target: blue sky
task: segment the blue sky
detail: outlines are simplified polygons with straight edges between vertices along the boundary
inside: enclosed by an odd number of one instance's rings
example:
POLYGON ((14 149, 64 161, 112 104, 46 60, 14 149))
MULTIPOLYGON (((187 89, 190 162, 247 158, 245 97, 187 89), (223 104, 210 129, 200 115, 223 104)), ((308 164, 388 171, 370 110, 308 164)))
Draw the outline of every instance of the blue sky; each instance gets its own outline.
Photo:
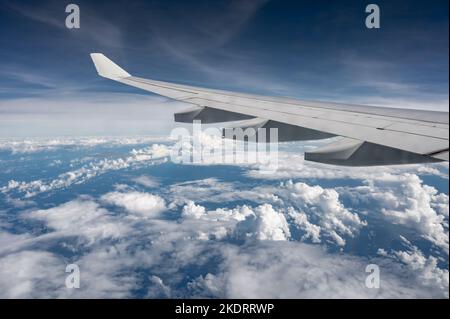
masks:
MULTIPOLYGON (((98 77, 89 58, 90 52, 102 52, 133 74, 145 77, 209 87, 272 95, 422 109, 448 110, 448 1, 376 1, 381 9, 381 30, 367 29, 364 23, 366 1, 241 1, 77 1, 81 11, 81 29, 65 29, 65 1, 44 1, 37 5, 32 1, 1 1, 0 9, 0 111, 3 115, 1 136, 8 136, 14 131, 30 135, 62 134, 151 133, 166 131, 161 127, 150 131, 141 124, 133 125, 137 130, 129 129, 129 123, 119 130, 108 128, 93 130, 76 127, 68 131, 61 130, 59 123, 67 121, 73 114, 58 118, 54 113, 68 112, 67 102, 81 114, 94 118, 108 112, 107 103, 100 103, 112 91, 123 106, 129 94, 147 94, 98 77), (45 121, 36 121, 36 112, 45 117, 45 121)), ((153 108, 154 113, 137 106, 132 112, 136 118, 160 114, 157 121, 170 120, 175 107, 153 108)), ((142 101, 143 106, 149 103, 146 95, 142 101)))

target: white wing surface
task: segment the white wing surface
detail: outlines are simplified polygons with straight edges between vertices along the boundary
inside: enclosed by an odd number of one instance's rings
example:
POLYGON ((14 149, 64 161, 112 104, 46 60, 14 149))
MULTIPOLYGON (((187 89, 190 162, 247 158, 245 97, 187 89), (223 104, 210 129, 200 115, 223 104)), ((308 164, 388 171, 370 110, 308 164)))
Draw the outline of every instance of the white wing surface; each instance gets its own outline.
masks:
POLYGON ((205 123, 236 121, 243 127, 255 126, 255 128, 278 128, 279 141, 323 139, 335 136, 340 136, 332 144, 305 154, 306 160, 338 165, 363 166, 449 161, 449 121, 448 112, 438 112, 418 110, 400 109, 326 102, 315 102, 253 95, 195 87, 134 77, 128 73, 102 54, 94 52, 91 57, 100 76, 176 100, 196 105, 195 107, 174 115, 177 122, 189 122, 200 120, 205 123))

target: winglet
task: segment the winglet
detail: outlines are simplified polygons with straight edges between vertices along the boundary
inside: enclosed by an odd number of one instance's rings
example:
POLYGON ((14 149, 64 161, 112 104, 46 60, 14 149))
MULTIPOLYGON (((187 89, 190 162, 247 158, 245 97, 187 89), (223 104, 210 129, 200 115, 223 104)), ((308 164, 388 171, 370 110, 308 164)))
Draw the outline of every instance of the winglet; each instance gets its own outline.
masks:
POLYGON ((100 53, 91 53, 90 55, 92 59, 97 71, 100 76, 114 80, 120 79, 121 78, 130 77, 131 75, 116 64, 104 55, 100 53))

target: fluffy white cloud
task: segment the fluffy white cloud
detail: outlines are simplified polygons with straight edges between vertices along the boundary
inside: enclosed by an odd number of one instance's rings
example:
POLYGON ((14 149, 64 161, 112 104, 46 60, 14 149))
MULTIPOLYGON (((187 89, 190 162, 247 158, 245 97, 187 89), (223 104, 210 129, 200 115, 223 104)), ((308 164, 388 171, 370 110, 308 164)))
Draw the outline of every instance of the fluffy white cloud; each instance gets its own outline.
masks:
POLYGON ((291 179, 296 178, 319 179, 344 179, 349 178, 357 180, 377 180, 381 181, 388 180, 394 180, 398 174, 406 173, 436 176, 447 179, 449 175, 449 165, 447 162, 432 164, 408 165, 379 166, 371 167, 348 167, 328 165, 306 161, 304 159, 304 151, 311 150, 327 143, 333 143, 332 139, 323 141, 311 142, 300 147, 295 143, 280 144, 278 154, 277 169, 270 174, 264 174, 264 168, 259 165, 248 165, 249 169, 245 174, 249 177, 259 179, 291 179))
POLYGON ((400 251, 393 251, 389 253, 382 249, 379 250, 379 254, 401 262, 416 274, 416 279, 420 285, 436 287, 440 290, 446 293, 448 299, 449 273, 448 269, 442 269, 438 267, 438 259, 432 256, 426 257, 416 246, 409 244, 408 250, 400 251))
POLYGON ((132 145, 145 144, 162 141, 169 141, 169 139, 160 137, 145 137, 141 136, 139 137, 75 137, 71 138, 67 137, 62 138, 58 137, 45 139, 45 138, 18 139, 14 140, 8 139, 0 139, 0 151, 9 151, 13 154, 26 154, 47 151, 54 151, 63 148, 92 148, 101 145, 105 145, 113 147, 124 145, 132 145))
POLYGON ((202 218, 207 220, 220 221, 243 221, 248 215, 254 214, 251 208, 245 205, 236 207, 231 209, 223 208, 219 208, 212 210, 207 211, 206 208, 200 205, 196 205, 194 201, 188 201, 188 203, 182 207, 182 217, 191 217, 199 219, 202 218))
MULTIPOLYGON (((381 290, 365 289, 365 267, 368 263, 379 262, 351 256, 343 253, 330 255, 320 247, 289 241, 290 235, 287 221, 282 214, 269 205, 263 205, 253 208, 243 206, 230 209, 205 210, 200 218, 182 218, 178 220, 150 219, 125 219, 120 215, 116 218, 92 199, 80 199, 49 209, 30 213, 31 217, 46 221, 48 226, 55 229, 54 236, 49 238, 45 246, 55 241, 69 245, 76 251, 83 251, 79 241, 71 242, 66 240, 74 236, 84 237, 95 234, 104 240, 96 240, 92 242, 89 250, 74 261, 81 269, 81 289, 70 290, 60 287, 64 281, 64 262, 51 253, 29 255, 28 251, 38 245, 37 239, 19 247, 21 251, 9 254, 3 253, 0 258, 0 284, 7 287, 2 296, 39 297, 106 297, 113 298, 130 297, 137 287, 141 287, 140 274, 150 274, 147 297, 169 297, 196 296, 230 298, 322 298, 351 297, 365 298, 426 297, 445 297, 446 286, 445 273, 442 280, 421 280, 429 271, 424 272, 410 266, 406 271, 397 267, 394 261, 382 264, 383 280, 381 290), (101 236, 100 226, 112 225, 117 229, 127 230, 122 237, 101 236), (243 244, 236 244, 233 239, 236 234, 257 240, 248 240, 243 244), (186 282, 193 270, 201 272, 198 276, 186 282), (24 268, 23 276, 10 271, 24 268), (199 238, 198 231, 207 234, 207 238, 199 238), (109 239, 121 238, 119 242, 110 243, 109 239), (33 269, 44 269, 39 273, 34 273, 33 269)), ((431 274, 438 274, 440 269, 435 267, 431 274)))
POLYGON ((187 289, 189 290, 190 294, 196 297, 205 298, 217 296, 222 296, 223 292, 224 285, 221 279, 222 279, 208 272, 205 276, 201 275, 187 284, 187 289))
POLYGON ((106 247, 99 249, 95 249, 74 262, 80 268, 80 289, 69 289, 65 287, 66 273, 66 267, 70 262, 58 257, 56 254, 45 251, 33 250, 26 250, 0 257, 0 298, 125 298, 130 296, 130 291, 135 288, 137 280, 132 274, 122 273, 127 266, 127 261, 119 258, 119 251, 114 247, 106 247))
MULTIPOLYGON (((244 177, 235 182, 226 182, 213 178, 178 183, 159 188, 147 171, 137 172, 135 180, 128 169, 123 177, 133 183, 113 185, 108 193, 79 198, 52 208, 36 210, 39 201, 24 206, 19 203, 15 209, 28 209, 14 216, 21 223, 30 222, 24 218, 43 221, 49 229, 38 227, 32 231, 14 235, 0 231, 0 286, 6 287, 0 297, 103 297, 110 298, 133 297, 138 289, 149 297, 203 297, 268 298, 275 297, 298 298, 413 298, 448 297, 448 271, 445 267, 448 245, 448 195, 422 184, 418 174, 429 174, 444 177, 446 166, 438 165, 400 168, 390 167, 366 171, 305 164, 304 172, 294 172, 297 164, 290 156, 290 169, 285 162, 277 178, 287 179, 281 183, 275 180, 256 181, 245 177, 254 173, 253 167, 243 169, 244 177), (381 244, 379 229, 396 240, 403 234, 421 249, 409 243, 406 250, 389 251, 389 246, 377 256, 370 252, 364 257, 352 256, 354 249, 351 239, 364 240, 375 252, 381 244), (64 265, 70 262, 79 264, 82 274, 81 288, 76 290, 60 289, 64 282, 64 265), (382 285, 381 290, 365 289, 365 265, 375 263, 381 267, 382 285), (339 181, 339 187, 318 186, 315 179, 297 181, 295 177, 338 179, 342 177, 358 178, 361 187, 339 181), (424 242, 423 238, 435 244, 430 250, 413 241, 424 242), (141 191, 146 187, 154 188, 151 194, 141 191), (341 246, 340 253, 331 253, 327 248, 335 252, 336 245, 341 246), (42 269, 41 274, 34 274, 31 268, 42 269), (299 241, 316 243, 321 245, 306 244, 299 241), (61 249, 68 253, 60 256, 61 249), (24 268, 23 273, 13 271, 24 268), (400 226, 404 231, 396 233, 400 226)), ((136 169, 164 161, 170 148, 161 145, 136 149, 121 158, 97 158, 89 156, 75 164, 82 163, 85 171, 72 170, 54 180, 67 180, 67 184, 52 184, 52 180, 38 180, 27 183, 10 181, 5 190, 7 198, 50 190, 53 186, 78 184, 103 173, 122 168, 136 169)), ((11 218, 0 215, 0 224, 9 230, 11 218)))
POLYGON ((170 298, 171 294, 171 290, 170 287, 166 286, 161 278, 157 276, 153 275, 149 277, 149 282, 150 280, 151 284, 147 290, 147 298, 170 298))
POLYGON ((229 252, 226 264, 226 272, 220 273, 216 283, 222 282, 226 297, 238 298, 396 298, 445 297, 446 291, 435 286, 419 285, 406 279, 410 272, 403 277, 405 270, 399 269, 396 265, 375 260, 371 261, 342 254, 328 254, 316 246, 290 242, 262 242, 258 247, 252 246, 245 250, 234 253, 229 252), (365 281, 367 274, 364 269, 370 262, 379 264, 382 277, 380 289, 369 289, 365 287, 365 281))
MULTIPOLYGON (((334 189, 328 189, 317 186, 310 186, 305 183, 295 183, 290 180, 276 185, 260 186, 250 189, 240 187, 239 183, 234 184, 221 182, 215 179, 208 179, 177 184, 171 187, 167 195, 174 199, 172 203, 177 203, 186 198, 193 198, 198 201, 205 200, 209 202, 223 202, 237 200, 243 200, 272 205, 292 219, 294 224, 304 233, 303 240, 309 239, 316 243, 321 242, 321 237, 325 236, 326 240, 334 242, 343 247, 346 242, 345 237, 355 237, 361 228, 368 224, 357 214, 350 211, 340 202, 339 195, 334 189)), ((191 203, 183 209, 186 214, 195 215, 199 218, 203 215, 224 220, 227 216, 242 220, 250 213, 245 212, 246 206, 232 209, 217 209, 213 211, 206 212, 200 207, 195 206, 191 203), (194 207, 197 207, 197 214, 194 214, 194 207)))
POLYGON ((60 292, 60 287, 64 286, 65 275, 64 273, 65 267, 64 262, 51 253, 43 251, 33 251, 26 250, 11 254, 4 257, 0 258, 0 298, 37 298, 41 297, 54 298, 58 296, 60 292))
POLYGON ((310 221, 308 225, 301 215, 297 215, 298 213, 291 209, 290 215, 294 218, 294 222, 300 221, 299 226, 304 228, 306 227, 313 239, 318 240, 318 231, 319 229, 339 245, 344 247, 345 243, 343 236, 354 237, 362 227, 367 225, 366 221, 362 221, 358 215, 349 211, 339 200, 339 194, 333 189, 325 189, 319 186, 310 186, 304 183, 294 183, 290 180, 283 184, 282 182, 277 194, 287 202, 291 204, 302 212, 308 212, 310 220, 314 220, 319 228, 312 227, 310 221))
POLYGON ((222 182, 215 178, 207 178, 204 179, 178 183, 171 185, 167 194, 171 199, 174 204, 180 204, 185 202, 187 198, 193 201, 202 201, 206 199, 212 202, 222 202, 226 200, 240 199, 242 194, 235 192, 235 185, 231 183, 222 182))
POLYGON ((166 210, 166 204, 164 199, 159 196, 141 192, 133 191, 128 192, 112 192, 105 194, 100 198, 107 203, 115 205, 121 207, 125 208, 128 212, 137 216, 144 217, 157 217, 162 211, 166 210))
POLYGON ((188 217, 198 218, 202 217, 205 213, 205 207, 198 205, 197 205, 192 201, 190 201, 183 207, 182 212, 182 216, 190 218, 188 217))
POLYGON ((449 238, 448 231, 448 195, 442 193, 438 194, 437 189, 423 184, 421 179, 416 175, 406 173, 398 176, 393 180, 381 182, 379 181, 367 181, 367 186, 358 187, 351 189, 347 189, 353 201, 369 205, 372 212, 380 211, 388 221, 413 229, 421 236, 441 248, 448 253, 449 238))
POLYGON ((145 187, 151 188, 155 188, 159 186, 159 184, 157 180, 148 176, 143 175, 132 179, 132 181, 136 183, 145 187))
POLYGON ((183 203, 188 198, 197 202, 206 201, 220 204, 225 202, 240 201, 244 200, 259 203, 279 203, 281 202, 277 196, 273 194, 278 185, 275 187, 259 187, 249 188, 244 184, 242 185, 238 182, 233 183, 221 181, 215 178, 209 178, 205 179, 179 183, 172 185, 167 193, 174 203, 183 203))
POLYGON ((441 269, 437 267, 438 260, 432 256, 425 258, 423 254, 417 250, 413 252, 396 252, 396 254, 401 261, 408 265, 413 271, 420 270, 420 274, 417 278, 425 285, 436 285, 443 291, 448 288, 449 284, 449 274, 448 270, 441 269))
POLYGON ((25 194, 25 197, 32 197, 38 194, 58 189, 66 188, 74 184, 80 184, 105 173, 132 167, 139 167, 139 165, 151 165, 166 161, 170 153, 170 148, 161 144, 152 144, 151 146, 139 149, 133 149, 130 153, 131 155, 124 158, 108 159, 107 158, 91 162, 77 169, 60 174, 57 178, 49 181, 37 180, 26 182, 21 182, 13 180, 8 181, 7 185, 0 187, 0 192, 5 193, 13 191, 17 191, 25 194))
POLYGON ((43 221, 51 228, 65 236, 82 236, 88 239, 91 245, 96 239, 109 238, 117 238, 127 233, 129 229, 127 225, 118 222, 111 216, 107 210, 101 207, 95 202, 89 199, 80 198, 46 210, 38 210, 27 213, 26 217, 43 221))
POLYGON ((290 236, 289 226, 283 214, 275 211, 271 205, 267 204, 256 207, 252 213, 248 215, 245 219, 236 225, 235 236, 240 239, 276 240, 274 241, 284 240, 288 240, 290 236))
POLYGON ((306 214, 302 212, 297 212, 291 207, 288 209, 289 215, 292 218, 295 225, 305 232, 305 235, 303 235, 302 240, 309 239, 314 243, 320 243, 321 241, 320 237, 321 227, 310 223, 306 214))
POLYGON ((139 280, 136 272, 128 270, 134 268, 137 262, 132 255, 128 255, 126 252, 127 245, 116 244, 118 245, 100 245, 96 247, 91 251, 74 262, 80 267, 80 289, 64 289, 61 295, 66 297, 75 298, 129 298, 133 289, 136 289, 139 280))

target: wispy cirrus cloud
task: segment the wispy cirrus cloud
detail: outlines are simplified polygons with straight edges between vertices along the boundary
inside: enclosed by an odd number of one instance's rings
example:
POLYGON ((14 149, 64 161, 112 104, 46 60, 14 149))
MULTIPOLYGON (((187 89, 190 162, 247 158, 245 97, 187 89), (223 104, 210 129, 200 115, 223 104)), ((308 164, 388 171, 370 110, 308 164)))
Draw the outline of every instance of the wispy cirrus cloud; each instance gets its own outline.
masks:
POLYGON ((123 47, 123 35, 120 26, 104 17, 101 10, 96 9, 88 3, 83 2, 79 4, 82 8, 81 12, 82 16, 83 28, 78 29, 77 32, 72 32, 65 26, 65 19, 67 15, 65 9, 67 4, 56 1, 45 1, 39 6, 31 5, 26 3, 8 2, 6 4, 7 8, 17 14, 19 14, 26 18, 46 25, 54 28, 60 31, 59 36, 56 40, 60 40, 65 37, 72 38, 86 47, 90 46, 99 45, 106 47, 123 47))

